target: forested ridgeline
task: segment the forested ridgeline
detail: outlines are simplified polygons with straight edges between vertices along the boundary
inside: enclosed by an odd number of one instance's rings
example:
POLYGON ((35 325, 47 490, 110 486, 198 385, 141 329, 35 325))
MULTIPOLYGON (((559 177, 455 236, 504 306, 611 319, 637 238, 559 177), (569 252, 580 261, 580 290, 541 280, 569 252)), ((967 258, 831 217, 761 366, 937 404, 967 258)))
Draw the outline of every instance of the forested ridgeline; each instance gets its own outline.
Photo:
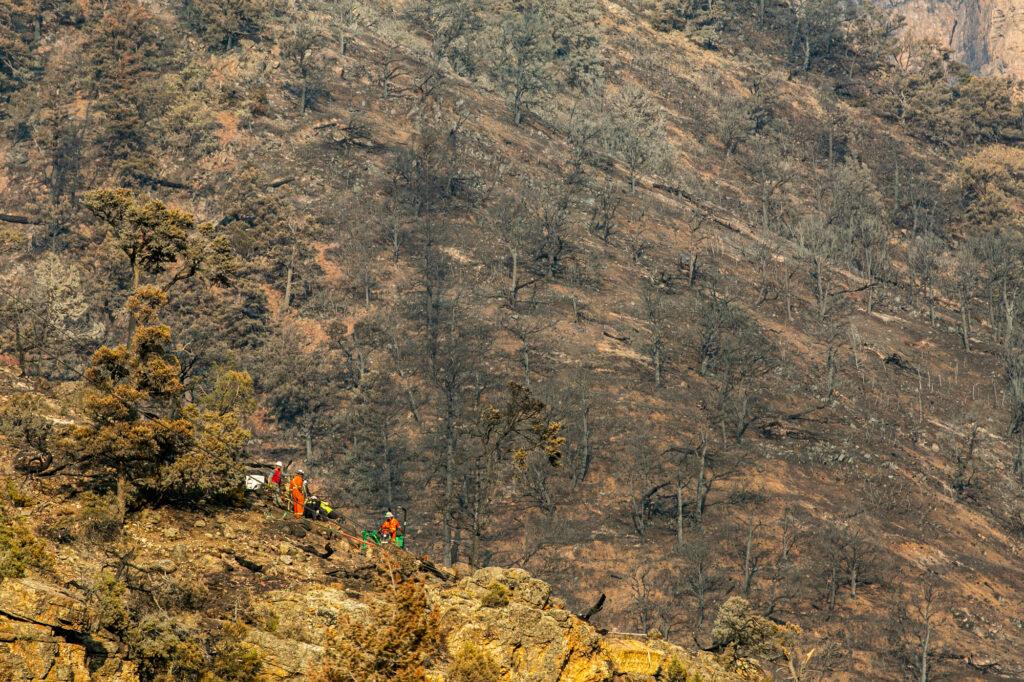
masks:
POLYGON ((973 74, 939 45, 905 39, 902 18, 867 2, 819 1, 410 0, 406 2, 215 0, 94 3, 2 0, 0 7, 0 279, 0 342, 9 371, 0 418, 13 462, 9 481, 109 514, 113 543, 123 522, 150 505, 204 509, 245 504, 238 487, 246 463, 284 459, 304 466, 314 489, 349 512, 373 519, 383 509, 406 509, 413 550, 443 563, 525 567, 584 606, 608 593, 598 626, 711 645, 716 610, 731 596, 744 596, 762 616, 803 627, 804 678, 861 677, 928 680, 933 670, 961 679, 985 671, 1019 676, 1021 577, 1018 558, 1024 525, 1024 339, 1017 316, 1024 299, 1024 113, 1015 81, 973 74))

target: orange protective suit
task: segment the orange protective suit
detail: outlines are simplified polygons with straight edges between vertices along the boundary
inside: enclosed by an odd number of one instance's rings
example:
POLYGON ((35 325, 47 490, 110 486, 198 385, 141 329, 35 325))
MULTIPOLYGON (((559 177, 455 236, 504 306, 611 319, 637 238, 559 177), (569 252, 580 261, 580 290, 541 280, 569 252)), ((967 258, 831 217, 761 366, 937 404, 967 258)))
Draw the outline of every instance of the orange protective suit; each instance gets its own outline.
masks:
POLYGON ((392 539, 396 537, 400 528, 400 524, 397 518, 392 517, 384 520, 379 529, 379 534, 384 538, 390 538, 392 539))
POLYGON ((303 490, 304 484, 302 476, 296 474, 289 484, 289 488, 293 505, 293 511, 295 518, 302 518, 304 509, 305 497, 303 490))

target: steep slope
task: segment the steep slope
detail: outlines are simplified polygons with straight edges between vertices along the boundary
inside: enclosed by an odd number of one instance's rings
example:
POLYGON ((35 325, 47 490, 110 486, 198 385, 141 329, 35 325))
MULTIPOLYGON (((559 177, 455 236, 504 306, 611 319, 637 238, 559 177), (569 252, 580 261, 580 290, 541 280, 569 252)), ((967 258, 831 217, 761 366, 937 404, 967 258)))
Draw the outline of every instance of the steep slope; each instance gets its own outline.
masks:
MULTIPOLYGON (((154 63, 125 90, 89 79, 68 95, 82 62, 93 79, 104 54, 91 47, 123 13, 74 15, 44 34, 28 84, 10 96, 2 176, 5 216, 40 222, 10 260, 18 267, 47 250, 75 261, 102 334, 83 339, 37 384, 74 410, 81 386, 70 380, 95 345, 123 341, 126 277, 99 221, 82 208, 80 192, 98 184, 131 183, 215 225, 243 257, 235 289, 174 284, 170 320, 194 399, 209 388, 200 372, 235 366, 255 374, 261 407, 251 422, 258 438, 249 460, 293 459, 307 468, 315 488, 367 524, 388 504, 407 506, 413 551, 527 569, 555 586, 578 611, 608 594, 595 626, 709 644, 714 611, 730 594, 742 592, 764 613, 805 629, 817 676, 900 680, 912 674, 925 631, 939 671, 962 680, 985 673, 1021 676, 1021 506, 999 310, 991 291, 967 294, 967 327, 953 279, 964 227, 937 214, 956 199, 958 161, 968 151, 927 144, 900 122, 854 100, 836 100, 846 84, 785 57, 787 42, 742 15, 715 50, 692 30, 658 30, 645 3, 607 2, 596 6, 607 95, 558 88, 515 123, 496 76, 457 68, 459 53, 435 55, 446 22, 432 35, 398 3, 341 3, 270 11, 262 27, 211 40, 200 7, 157 2, 139 10, 153 35, 178 37, 173 56, 143 44, 154 63), (564 424, 568 442, 558 469, 502 459, 481 479, 479 414, 504 402, 509 381, 528 385, 564 424), (812 251, 826 241, 812 229, 841 176, 855 184, 849 204, 869 206, 885 225, 887 271, 866 273, 862 256, 812 251), (610 109, 621 122, 624 100, 650 116, 664 164, 647 163, 587 129, 610 109), (930 235, 942 245, 931 284, 921 285, 906 263, 915 239, 930 235), (288 31, 303 20, 337 29, 314 50, 288 31), (723 385, 722 347, 743 362, 737 387, 723 385), (102 134, 121 110, 129 102, 127 139, 102 134), (306 50, 317 57, 316 83, 301 86, 306 50), (482 505, 472 504, 481 482, 494 483, 482 505)), ((323 598, 331 615, 356 607, 312 578, 329 564, 278 546, 283 529, 225 515, 208 531, 186 516, 166 526, 184 539, 149 540, 167 518, 141 511, 128 534, 156 544, 147 558, 182 563, 201 545, 223 546, 186 578, 228 601, 267 587, 293 620, 323 598), (245 539, 247 557, 286 579, 261 586, 226 548, 245 539), (307 578, 314 587, 289 604, 289 585, 307 578)), ((544 652, 524 654, 522 623, 472 605, 487 571, 445 602, 468 611, 465 630, 498 631, 484 642, 507 665, 567 663, 565 670, 625 670, 587 628, 560 612, 542 623, 544 652)), ((56 504, 75 506, 84 494, 112 495, 105 476, 68 467, 53 474, 68 487, 51 491, 56 504)), ((27 617, 41 648, 59 653, 82 637, 56 618, 27 617)), ((323 646, 324 621, 293 644, 246 625, 265 651, 323 646)), ((630 643, 623 659, 661 661, 659 646, 630 643)), ((124 588, 157 612, 164 598, 134 583, 124 588)), ((193 633, 220 633, 225 623, 196 621, 193 633)), ((296 664, 275 653, 272 665, 297 674, 296 664)))

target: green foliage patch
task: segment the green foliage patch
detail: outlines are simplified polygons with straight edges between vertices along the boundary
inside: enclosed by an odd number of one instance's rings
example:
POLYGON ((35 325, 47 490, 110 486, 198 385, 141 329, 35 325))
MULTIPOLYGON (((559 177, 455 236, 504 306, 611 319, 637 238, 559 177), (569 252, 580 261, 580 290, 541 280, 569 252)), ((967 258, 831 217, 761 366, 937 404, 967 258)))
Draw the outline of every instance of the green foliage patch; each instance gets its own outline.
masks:
POLYGON ((478 646, 471 644, 465 644, 453 657, 446 671, 446 681, 451 682, 497 682, 502 679, 502 669, 485 650, 478 646))
POLYGON ((498 582, 493 582, 488 587, 481 599, 481 603, 484 607, 491 608, 501 608, 507 606, 510 601, 510 591, 508 587, 502 583, 498 582))
POLYGON ((19 521, 0 511, 0 578, 19 578, 24 576, 27 570, 32 569, 44 571, 52 568, 53 564, 52 556, 44 543, 19 521))

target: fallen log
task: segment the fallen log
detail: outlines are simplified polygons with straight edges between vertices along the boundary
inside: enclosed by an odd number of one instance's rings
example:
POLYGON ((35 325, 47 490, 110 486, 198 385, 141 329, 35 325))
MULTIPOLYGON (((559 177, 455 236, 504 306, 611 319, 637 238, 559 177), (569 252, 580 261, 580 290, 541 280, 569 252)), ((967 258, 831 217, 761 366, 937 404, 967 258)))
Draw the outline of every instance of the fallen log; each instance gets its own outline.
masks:
POLYGON ((237 563, 252 572, 259 573, 263 572, 264 566, 235 553, 234 557, 237 563))
POLYGON ((136 173, 135 175, 138 180, 153 187, 158 187, 160 186, 172 189, 187 190, 193 189, 189 185, 175 181, 157 177, 142 173, 136 173))
POLYGON ((589 610, 584 613, 578 614, 578 616, 582 621, 588 622, 595 615, 602 610, 606 599, 605 593, 602 593, 597 601, 589 610))
POLYGON ((219 228, 232 222, 238 218, 237 214, 228 214, 223 217, 215 223, 214 228, 219 228))
POLYGON ((449 573, 438 568, 431 562, 425 559, 421 559, 419 563, 418 568, 423 571, 435 576, 446 582, 452 580, 453 576, 449 573))
POLYGON ((25 216, 10 214, 0 213, 0 221, 17 224, 34 225, 38 225, 42 223, 34 219, 25 216))
POLYGON ((334 549, 328 542, 323 551, 318 550, 314 547, 310 545, 299 545, 299 548, 305 552, 323 559, 327 559, 335 553, 334 549))

